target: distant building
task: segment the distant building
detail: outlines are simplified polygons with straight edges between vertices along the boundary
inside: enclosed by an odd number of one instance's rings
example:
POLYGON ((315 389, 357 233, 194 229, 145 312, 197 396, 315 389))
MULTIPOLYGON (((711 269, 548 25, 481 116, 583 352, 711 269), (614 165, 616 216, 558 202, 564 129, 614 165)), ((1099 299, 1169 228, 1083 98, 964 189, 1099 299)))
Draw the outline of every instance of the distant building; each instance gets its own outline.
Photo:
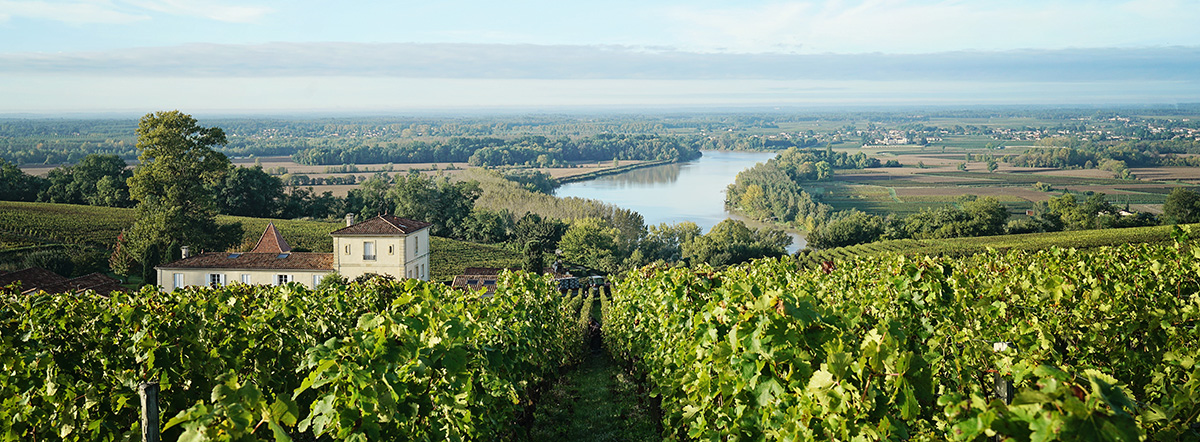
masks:
POLYGON ((11 272, 0 272, 0 288, 16 283, 20 285, 21 294, 31 294, 39 292, 52 293, 77 293, 91 290, 97 293, 107 295, 114 291, 127 291, 117 279, 98 273, 94 273, 74 278, 67 278, 50 271, 37 267, 33 267, 11 272))
MULTIPOLYGON (((485 290, 484 296, 491 296, 495 290, 495 286, 500 274, 504 271, 519 271, 519 268, 495 268, 467 267, 462 274, 456 276, 451 283, 451 287, 455 288, 473 290, 485 290)), ((546 267, 542 273, 552 275, 556 286, 561 292, 583 288, 577 278, 568 273, 561 273, 554 267, 546 267)))
POLYGON ((213 252, 190 255, 188 248, 184 246, 181 259, 156 268, 159 283, 165 289, 202 285, 222 286, 234 283, 269 285, 279 285, 294 282, 313 288, 327 275, 336 271, 344 277, 352 279, 368 273, 423 280, 429 280, 429 223, 402 218, 391 215, 382 215, 356 224, 352 215, 347 215, 347 227, 331 232, 334 253, 293 252, 291 247, 272 223, 268 225, 254 248, 247 252, 213 252))

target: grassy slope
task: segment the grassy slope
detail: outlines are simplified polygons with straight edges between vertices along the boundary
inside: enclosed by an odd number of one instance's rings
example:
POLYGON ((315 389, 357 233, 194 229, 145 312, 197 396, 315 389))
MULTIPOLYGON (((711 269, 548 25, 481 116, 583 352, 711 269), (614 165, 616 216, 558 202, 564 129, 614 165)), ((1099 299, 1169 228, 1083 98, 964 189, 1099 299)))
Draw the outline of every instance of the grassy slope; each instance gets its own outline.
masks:
MULTIPOLYGON (((883 241, 815 252, 807 257, 812 261, 830 260, 853 255, 869 255, 886 253, 952 255, 965 255, 980 252, 990 248, 1000 250, 1018 249, 1023 250, 1032 250, 1043 249, 1054 246, 1084 249, 1131 243, 1155 243, 1172 241, 1172 226, 1154 226, 1120 229, 1091 230, 962 238, 919 240, 908 239, 883 241)), ((1190 226, 1196 234, 1200 234, 1200 224, 1194 224, 1190 226)))
MULTIPOLYGON (((0 252, 10 249, 48 244, 79 244, 102 248, 110 248, 119 234, 136 220, 136 211, 129 209, 59 204, 14 202, 0 201, 0 252)), ((496 246, 477 244, 432 236, 431 277, 435 280, 448 280, 466 267, 520 267, 521 255, 496 246)), ((332 252, 332 242, 328 233, 341 227, 342 223, 321 221, 283 220, 225 216, 219 216, 218 221, 222 223, 241 222, 245 231, 243 243, 234 249, 245 250, 253 246, 269 222, 273 222, 293 247, 318 252, 332 252)))

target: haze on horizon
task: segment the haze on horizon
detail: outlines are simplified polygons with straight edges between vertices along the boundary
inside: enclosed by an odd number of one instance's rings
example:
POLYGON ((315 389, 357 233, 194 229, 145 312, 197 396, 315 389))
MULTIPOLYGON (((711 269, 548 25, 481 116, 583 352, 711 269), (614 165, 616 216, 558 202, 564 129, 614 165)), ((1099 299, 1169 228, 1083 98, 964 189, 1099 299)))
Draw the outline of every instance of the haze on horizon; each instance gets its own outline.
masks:
POLYGON ((606 2, 603 6, 576 2, 392 2, 365 5, 302 1, 251 0, 240 3, 204 0, 0 0, 0 113, 115 112, 180 108, 192 112, 373 111, 490 107, 833 106, 1021 104, 1146 104, 1200 102, 1200 27, 1200 9, 1178 0, 1082 1, 883 0, 606 2))

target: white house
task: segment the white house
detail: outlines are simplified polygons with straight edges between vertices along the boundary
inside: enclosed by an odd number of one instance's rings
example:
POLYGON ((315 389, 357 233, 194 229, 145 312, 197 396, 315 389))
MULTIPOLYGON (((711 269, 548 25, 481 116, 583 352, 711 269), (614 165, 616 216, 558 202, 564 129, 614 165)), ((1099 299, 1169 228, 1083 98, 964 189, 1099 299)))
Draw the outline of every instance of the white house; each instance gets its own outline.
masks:
POLYGON ((248 252, 213 252, 190 255, 187 247, 183 248, 182 259, 156 267, 159 284, 167 290, 188 286, 200 285, 221 286, 234 283, 278 285, 295 282, 314 288, 323 277, 335 271, 350 279, 369 273, 388 275, 398 278, 429 279, 429 223, 402 218, 391 215, 382 215, 356 224, 352 215, 347 215, 347 227, 331 232, 335 253, 293 252, 290 246, 272 223, 268 225, 255 247, 248 252))

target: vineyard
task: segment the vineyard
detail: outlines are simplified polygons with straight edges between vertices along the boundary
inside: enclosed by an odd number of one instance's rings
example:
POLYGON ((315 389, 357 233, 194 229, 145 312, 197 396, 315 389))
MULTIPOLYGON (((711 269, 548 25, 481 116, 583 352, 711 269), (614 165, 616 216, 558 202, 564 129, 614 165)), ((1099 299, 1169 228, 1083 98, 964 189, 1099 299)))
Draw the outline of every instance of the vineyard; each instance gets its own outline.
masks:
MULTIPOLYGON (((963 256, 986 252, 990 249, 1003 251, 1010 250, 1023 250, 1030 251, 1046 249, 1052 247, 1087 249, 1135 243, 1171 243, 1173 226, 1152 226, 1127 228, 1020 234, 993 236, 917 240, 913 239, 888 240, 812 252, 802 256, 802 260, 812 267, 824 261, 842 260, 860 256, 880 256, 890 254, 913 254, 963 256)), ((1200 229, 1200 225, 1194 225, 1190 228, 1200 229)))
MULTIPOLYGON (((104 249, 111 248, 119 234, 136 220, 136 211, 131 209, 45 203, 33 203, 0 201, 0 256, 6 252, 17 253, 22 250, 60 249, 67 245, 104 249)), ((471 243, 445 238, 431 237, 431 279, 439 281, 449 280, 468 267, 516 268, 521 265, 521 255, 496 246, 471 243)), ((224 224, 242 222, 244 231, 242 244, 234 250, 249 250, 254 246, 268 223, 274 223, 294 248, 316 252, 332 252, 332 241, 329 233, 345 225, 341 223, 304 220, 287 220, 226 216, 220 215, 217 222, 224 224)))
POLYGON ((690 269, 646 269, 628 276, 604 311, 604 334, 609 350, 641 372, 662 401, 666 437, 699 440, 982 440, 986 437, 1017 440, 1200 440, 1200 330, 1200 247, 1192 247, 1180 231, 1181 243, 1129 245, 1085 251, 1055 248, 1043 251, 988 252, 964 258, 890 256, 847 259, 813 270, 791 260, 765 260, 719 272, 690 269))
POLYGON ((162 294, 153 290, 105 296, 45 295, 23 297, 13 292, 1 292, 0 323, 0 441, 53 440, 107 441, 136 439, 140 433, 138 397, 134 387, 146 381, 158 382, 164 440, 310 439, 318 437, 334 440, 487 440, 512 438, 522 433, 521 422, 538 387, 580 356, 579 298, 560 298, 547 280, 512 274, 501 279, 494 298, 418 281, 375 280, 327 291, 310 292, 298 284, 276 287, 235 285, 219 289, 191 289, 162 294))
MULTIPOLYGON (((548 280, 517 273, 501 277, 494 296, 451 289, 442 284, 378 279, 315 291, 294 284, 278 287, 237 285, 161 292, 25 296, 0 288, 0 441, 53 440, 136 440, 140 432, 138 384, 157 381, 164 440, 542 440, 635 433, 675 440, 1200 440, 1200 249, 1189 240, 1190 230, 1169 227, 947 241, 896 241, 835 249, 824 255, 756 261, 724 270, 648 267, 625 274, 610 296, 561 296, 548 280), (1044 238, 1088 248, 1031 250, 1044 238), (612 421, 600 428, 573 422, 583 412, 612 421), (602 338, 613 368, 597 362, 595 340, 602 338), (621 401, 638 412, 613 409, 621 401), (591 331, 598 315, 603 334, 591 331), (940 256, 912 253, 936 249, 940 256)), ((68 214, 28 217, 6 205, 0 218, 23 221, 31 229, 68 226, 68 214)), ((446 240, 448 253, 460 260, 495 259, 490 248, 446 240)), ((325 223, 296 222, 297 237, 319 238, 325 223)))

